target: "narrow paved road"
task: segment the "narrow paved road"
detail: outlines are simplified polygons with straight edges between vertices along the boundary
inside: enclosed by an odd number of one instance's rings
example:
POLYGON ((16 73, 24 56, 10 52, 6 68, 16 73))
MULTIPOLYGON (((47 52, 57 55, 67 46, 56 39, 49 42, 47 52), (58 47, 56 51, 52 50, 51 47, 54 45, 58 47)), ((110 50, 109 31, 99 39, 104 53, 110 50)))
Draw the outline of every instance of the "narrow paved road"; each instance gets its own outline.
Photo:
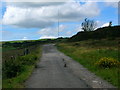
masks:
POLYGON ((45 44, 47 45, 43 45, 42 56, 39 63, 38 62, 37 67, 34 71, 30 77, 25 83, 25 87, 28 88, 91 88, 117 88, 115 87, 109 83, 97 76, 96 75, 85 68, 80 64, 74 60, 67 56, 57 50, 54 44, 45 44))
POLYGON ((82 79, 78 77, 74 74, 73 73, 70 69, 69 67, 68 69, 68 65, 66 61, 64 56, 62 56, 62 54, 58 51, 54 45, 55 44, 47 44, 43 46, 43 50, 41 59, 37 66, 38 68, 35 69, 31 76, 25 83, 26 88, 87 88, 89 87, 82 79), (65 66, 66 63, 66 68, 65 66))

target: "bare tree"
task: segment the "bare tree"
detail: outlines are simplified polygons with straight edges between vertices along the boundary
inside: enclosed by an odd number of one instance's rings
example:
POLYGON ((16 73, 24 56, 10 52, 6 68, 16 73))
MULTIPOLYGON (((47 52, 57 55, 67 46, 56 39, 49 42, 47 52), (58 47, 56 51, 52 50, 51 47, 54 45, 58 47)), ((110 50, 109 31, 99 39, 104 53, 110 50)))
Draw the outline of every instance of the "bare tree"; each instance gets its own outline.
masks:
POLYGON ((86 18, 84 22, 81 24, 82 28, 85 32, 88 31, 92 31, 96 28, 97 24, 94 20, 90 20, 86 18))

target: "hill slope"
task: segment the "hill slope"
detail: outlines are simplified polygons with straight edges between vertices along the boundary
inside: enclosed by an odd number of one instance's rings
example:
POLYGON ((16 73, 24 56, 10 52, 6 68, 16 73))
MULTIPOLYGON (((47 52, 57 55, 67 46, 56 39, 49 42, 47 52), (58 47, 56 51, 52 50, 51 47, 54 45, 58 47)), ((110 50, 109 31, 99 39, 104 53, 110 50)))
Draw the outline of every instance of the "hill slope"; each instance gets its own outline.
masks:
POLYGON ((84 31, 80 32, 79 32, 75 35, 70 38, 70 41, 78 41, 90 39, 97 39, 110 38, 115 38, 120 37, 120 26, 114 26, 112 27, 108 27, 98 28, 97 30, 88 32, 82 32, 84 31))

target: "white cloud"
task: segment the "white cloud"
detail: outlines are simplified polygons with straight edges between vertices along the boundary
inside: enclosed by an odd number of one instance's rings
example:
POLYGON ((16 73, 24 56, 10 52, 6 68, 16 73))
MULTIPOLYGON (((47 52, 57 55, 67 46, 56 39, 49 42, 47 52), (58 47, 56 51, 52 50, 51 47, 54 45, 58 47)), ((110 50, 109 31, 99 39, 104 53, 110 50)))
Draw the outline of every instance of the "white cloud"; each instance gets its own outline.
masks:
MULTIPOLYGON (((29 8, 23 7, 25 8, 21 7, 16 7, 18 6, 14 3, 16 5, 12 6, 14 5, 9 5, 8 4, 7 9, 3 17, 3 24, 17 26, 17 27, 28 28, 44 28, 52 25, 57 22, 58 22, 58 7, 59 9, 59 21, 62 22, 70 22, 68 21, 74 22, 74 21, 76 22, 82 20, 87 17, 90 18, 88 17, 93 17, 99 15, 100 10, 99 9, 97 6, 97 3, 91 2, 86 2, 86 3, 81 5, 80 3, 70 2, 66 3, 60 5, 58 5, 54 6, 56 5, 47 6, 35 7, 36 5, 36 3, 28 6, 30 6, 29 8)), ((24 4, 26 4, 25 2, 24 4)))
POLYGON ((1 0, 4 2, 4 1, 7 2, 43 2, 41 3, 46 2, 65 2, 66 1, 66 2, 70 0, 1 0))
POLYGON ((75 31, 78 32, 83 31, 82 27, 80 26, 82 25, 77 25, 75 31))
POLYGON ((106 5, 107 6, 111 6, 115 8, 118 8, 118 3, 120 0, 104 0, 104 1, 106 5))
MULTIPOLYGON (((39 30, 37 33, 40 35, 41 35, 42 38, 50 37, 48 38, 53 37, 58 37, 58 27, 47 27, 49 28, 44 28, 39 30)), ((59 32, 61 32, 65 30, 66 26, 62 24, 60 25, 59 26, 59 32)))
POLYGON ((53 28, 44 28, 42 29, 37 32, 38 34, 47 36, 52 35, 54 36, 57 35, 57 29, 53 28))
POLYGON ((99 15, 99 10, 96 3, 90 2, 86 2, 86 3, 82 5, 78 3, 72 2, 68 2, 70 3, 67 3, 63 5, 60 7, 59 6, 60 10, 59 9, 60 17, 60 21, 65 22, 70 21, 75 22, 73 21, 78 21, 82 20, 87 17, 93 17, 99 15))
POLYGON ((69 31, 65 33, 68 35, 71 35, 72 33, 73 32, 69 31))
POLYGON ((7 2, 7 5, 16 7, 25 8, 32 8, 36 7, 34 8, 38 7, 47 6, 51 6, 56 5, 54 6, 59 5, 60 5, 66 2, 41 2, 43 1, 39 2, 33 2, 35 1, 31 2, 7 2))
POLYGON ((3 30, 1 28, 0 32, 2 35, 2 37, 11 35, 13 34, 9 31, 3 30))
MULTIPOLYGON (((59 30, 60 32, 64 31, 67 27, 67 26, 62 24, 60 25, 59 26, 59 30)), ((56 30, 58 29, 57 27, 56 30)))
POLYGON ((28 8, 29 9, 19 8, 17 7, 13 7, 9 6, 8 8, 7 6, 7 11, 6 11, 4 16, 3 17, 3 24, 12 25, 25 28, 29 28, 40 27, 41 28, 52 25, 52 21, 45 20, 44 18, 41 18, 45 15, 41 15, 41 14, 43 11, 43 9, 37 10, 39 9, 34 9, 32 10, 28 8), (39 13, 40 12, 40 15, 39 13))
MULTIPOLYGON (((73 1, 73 0, 1 0, 4 2, 4 1, 7 2, 65 2, 66 1, 66 2, 70 1, 73 2, 73 1)), ((75 0, 74 1, 78 2, 118 2, 120 0, 75 0)))
POLYGON ((109 26, 109 22, 106 23, 101 26, 101 27, 105 27, 109 26))
POLYGON ((58 37, 53 36, 44 36, 46 35, 42 36, 41 35, 40 39, 54 39, 58 37))
POLYGON ((97 20, 96 23, 96 25, 95 30, 99 28, 103 25, 103 22, 97 20))
POLYGON ((28 40, 28 38, 27 37, 23 37, 22 41, 23 40, 28 40))
POLYGON ((0 30, 0 33, 6 33, 8 31, 2 30, 0 30))
POLYGON ((0 25, 2 25, 2 20, 0 18, 0 25))
POLYGON ((107 6, 113 6, 111 7, 117 8, 118 6, 118 2, 114 2, 116 1, 112 2, 105 2, 107 6))

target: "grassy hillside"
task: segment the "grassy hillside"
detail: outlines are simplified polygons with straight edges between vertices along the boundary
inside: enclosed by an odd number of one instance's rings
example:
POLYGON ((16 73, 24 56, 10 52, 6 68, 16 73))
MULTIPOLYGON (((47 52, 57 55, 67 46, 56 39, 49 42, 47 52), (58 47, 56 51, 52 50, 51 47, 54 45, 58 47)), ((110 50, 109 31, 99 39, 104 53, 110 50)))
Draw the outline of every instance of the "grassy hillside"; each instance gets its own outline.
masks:
POLYGON ((94 31, 86 32, 79 32, 75 35, 71 37, 68 41, 69 42, 59 43, 57 45, 58 49, 75 60, 77 61, 89 70, 91 71, 102 78, 106 80, 115 86, 119 87, 120 85, 120 57, 119 59, 120 53, 119 49, 120 45, 120 26, 115 26, 111 27, 106 27, 100 28, 94 31))
MULTIPOLYGON (((120 51, 118 49, 118 39, 112 40, 103 39, 101 40, 88 40, 75 42, 61 43, 57 44, 58 49, 75 60, 81 64, 89 70, 91 71, 102 78, 106 80, 115 86, 120 86, 120 69, 119 71, 120 67, 119 68, 120 64, 120 60, 118 56, 119 56, 120 51), (114 61, 110 64, 114 64, 114 62, 119 61, 118 67, 112 67, 112 65, 109 69, 110 63, 109 65, 109 60, 113 60, 114 61), (98 64, 97 66, 96 63, 101 61, 101 59, 103 59, 106 61, 102 63, 101 64, 101 68, 98 64), (107 58, 108 58, 108 62, 107 59, 104 58, 107 58)), ((119 40, 120 42, 120 39, 119 40)))
POLYGON ((119 37, 120 37, 120 26, 111 26, 113 27, 108 27, 98 28, 97 30, 88 32, 79 32, 75 35, 70 38, 69 41, 78 41, 92 39, 96 39, 96 40, 108 38, 109 39, 113 39, 119 37))

